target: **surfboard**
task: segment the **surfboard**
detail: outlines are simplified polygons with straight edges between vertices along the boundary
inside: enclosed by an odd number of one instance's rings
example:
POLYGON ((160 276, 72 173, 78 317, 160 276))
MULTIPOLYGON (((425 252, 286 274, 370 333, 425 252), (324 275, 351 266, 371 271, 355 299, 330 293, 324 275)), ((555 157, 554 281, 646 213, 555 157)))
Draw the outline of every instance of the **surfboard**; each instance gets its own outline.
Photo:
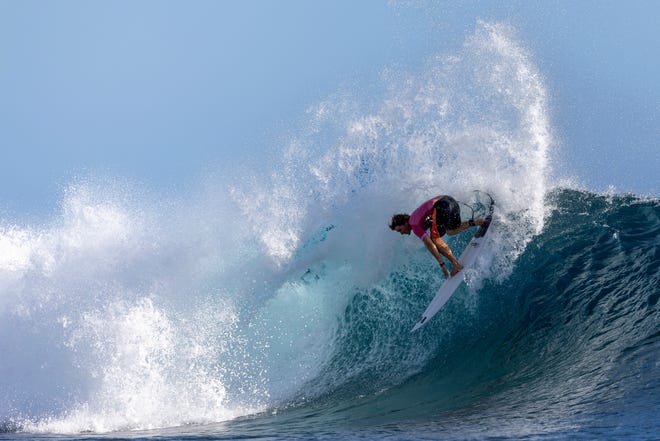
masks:
POLYGON ((489 209, 489 214, 485 217, 486 221, 484 225, 481 225, 459 258, 459 262, 463 265, 464 269, 454 276, 447 279, 439 289, 431 302, 413 328, 410 332, 413 332, 428 322, 446 303, 464 279, 463 275, 465 270, 473 265, 482 248, 482 246, 491 223, 494 204, 492 197, 489 209))

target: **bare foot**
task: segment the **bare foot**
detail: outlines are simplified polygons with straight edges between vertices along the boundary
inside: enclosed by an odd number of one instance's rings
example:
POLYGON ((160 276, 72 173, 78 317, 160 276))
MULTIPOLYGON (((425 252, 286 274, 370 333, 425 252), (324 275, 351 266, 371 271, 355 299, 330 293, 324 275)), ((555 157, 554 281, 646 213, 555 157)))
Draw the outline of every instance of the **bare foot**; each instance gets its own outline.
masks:
POLYGON ((452 277, 462 270, 464 268, 461 264, 457 262, 457 263, 452 265, 452 269, 451 274, 452 277))

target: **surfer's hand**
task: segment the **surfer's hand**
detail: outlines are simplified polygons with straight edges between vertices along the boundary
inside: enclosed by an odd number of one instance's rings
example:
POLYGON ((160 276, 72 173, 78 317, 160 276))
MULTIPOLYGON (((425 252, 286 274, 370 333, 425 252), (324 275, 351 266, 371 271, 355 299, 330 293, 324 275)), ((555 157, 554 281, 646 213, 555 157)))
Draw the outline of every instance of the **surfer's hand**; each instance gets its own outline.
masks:
POLYGON ((441 266, 444 276, 446 279, 449 278, 450 275, 447 269, 447 268, 446 264, 442 263, 441 266))

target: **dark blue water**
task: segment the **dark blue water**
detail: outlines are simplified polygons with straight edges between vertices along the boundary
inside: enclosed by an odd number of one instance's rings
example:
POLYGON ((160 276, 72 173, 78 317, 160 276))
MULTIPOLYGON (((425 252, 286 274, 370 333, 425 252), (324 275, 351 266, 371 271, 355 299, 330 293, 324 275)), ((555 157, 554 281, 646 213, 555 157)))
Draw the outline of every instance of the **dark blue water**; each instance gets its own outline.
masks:
POLYGON ((464 285, 441 312, 420 332, 407 332, 434 293, 432 283, 404 265, 390 275, 379 288, 356 288, 336 327, 334 350, 329 361, 290 398, 262 411, 220 423, 190 425, 168 429, 69 436, 25 433, 18 421, 4 421, 0 438, 111 439, 136 438, 175 439, 481 439, 657 439, 660 432, 660 256, 660 203, 655 199, 642 199, 635 196, 604 196, 576 190, 557 190, 546 196, 547 203, 555 207, 541 231, 516 260, 513 272, 502 280, 485 280, 474 295, 464 285), (416 357, 421 347, 432 351, 430 357, 416 357), (383 285, 398 295, 383 295, 383 285))

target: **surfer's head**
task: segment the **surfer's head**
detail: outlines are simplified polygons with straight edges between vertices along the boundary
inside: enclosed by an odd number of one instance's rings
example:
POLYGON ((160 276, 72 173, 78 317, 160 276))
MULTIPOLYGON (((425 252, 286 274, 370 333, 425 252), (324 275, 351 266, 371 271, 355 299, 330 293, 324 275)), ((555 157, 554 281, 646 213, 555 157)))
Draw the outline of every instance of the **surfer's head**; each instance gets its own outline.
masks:
POLYGON ((392 218, 390 226, 391 229, 402 234, 410 235, 412 229, 409 223, 410 216, 407 214, 394 214, 392 218))

